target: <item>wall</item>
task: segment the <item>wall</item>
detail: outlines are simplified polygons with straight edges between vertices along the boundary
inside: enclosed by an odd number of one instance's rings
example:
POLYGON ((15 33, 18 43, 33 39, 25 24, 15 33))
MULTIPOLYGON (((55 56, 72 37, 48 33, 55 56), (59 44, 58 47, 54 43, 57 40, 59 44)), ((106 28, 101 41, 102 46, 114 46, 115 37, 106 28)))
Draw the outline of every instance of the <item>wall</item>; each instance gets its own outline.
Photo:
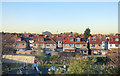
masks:
POLYGON ((102 43, 101 45, 100 47, 98 44, 95 44, 95 47, 92 47, 92 44, 90 44, 90 48, 93 49, 104 49, 102 47, 102 43))
POLYGON ((34 63, 35 56, 31 56, 23 55, 3 55, 2 58, 2 62, 9 63, 34 63))
POLYGON ((56 49, 56 45, 55 43, 53 47, 53 44, 50 44, 50 46, 45 45, 45 48, 54 49, 56 49))
POLYGON ((108 49, 112 48, 116 48, 120 48, 120 44, 118 44, 117 43, 118 47, 116 47, 116 44, 109 44, 108 45, 108 49), (113 46, 110 46, 111 45, 113 46))
POLYGON ((63 48, 70 48, 74 48, 74 44, 73 43, 73 47, 70 47, 69 44, 66 44, 66 47, 65 44, 63 44, 63 48))

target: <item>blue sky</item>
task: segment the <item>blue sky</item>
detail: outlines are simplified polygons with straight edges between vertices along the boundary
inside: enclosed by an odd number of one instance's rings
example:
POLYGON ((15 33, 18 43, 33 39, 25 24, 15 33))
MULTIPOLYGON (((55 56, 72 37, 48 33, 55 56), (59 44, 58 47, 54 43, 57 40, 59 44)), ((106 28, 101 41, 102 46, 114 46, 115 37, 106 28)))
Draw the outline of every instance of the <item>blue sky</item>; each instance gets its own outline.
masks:
POLYGON ((117 33, 118 31, 118 3, 116 2, 3 2, 2 5, 2 31, 15 32, 22 32, 41 33, 46 30, 52 32, 52 33, 71 32, 71 31, 74 32, 83 33, 86 28, 88 27, 91 29, 91 33, 117 33))

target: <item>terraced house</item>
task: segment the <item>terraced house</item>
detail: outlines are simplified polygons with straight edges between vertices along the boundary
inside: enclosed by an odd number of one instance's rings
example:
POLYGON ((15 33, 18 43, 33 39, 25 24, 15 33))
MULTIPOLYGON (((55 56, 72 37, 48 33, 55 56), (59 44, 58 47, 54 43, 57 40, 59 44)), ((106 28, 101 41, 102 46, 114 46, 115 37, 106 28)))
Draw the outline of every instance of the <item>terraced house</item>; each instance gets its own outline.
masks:
POLYGON ((66 37, 64 41, 63 39, 63 51, 74 52, 75 52, 76 49, 81 49, 79 48, 84 49, 85 49, 87 45, 87 44, 84 40, 83 42, 83 38, 79 37, 75 37, 69 36, 71 37, 66 37))
POLYGON ((15 38, 15 42, 13 46, 14 46, 16 50, 25 50, 26 46, 26 44, 25 40, 22 40, 19 36, 18 38, 15 34, 14 40, 15 38))
POLYGON ((30 47, 33 48, 40 48, 45 49, 43 48, 52 49, 56 49, 56 42, 52 39, 48 37, 44 38, 46 37, 33 37, 33 38, 29 40, 30 44, 30 47))

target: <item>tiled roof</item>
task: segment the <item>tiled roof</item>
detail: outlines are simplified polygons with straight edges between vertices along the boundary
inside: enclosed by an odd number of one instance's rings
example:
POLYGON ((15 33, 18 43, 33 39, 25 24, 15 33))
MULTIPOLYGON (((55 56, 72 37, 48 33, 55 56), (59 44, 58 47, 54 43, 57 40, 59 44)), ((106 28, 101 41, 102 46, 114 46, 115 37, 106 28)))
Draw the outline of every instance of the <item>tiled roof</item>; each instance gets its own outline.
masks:
POLYGON ((26 43, 24 40, 22 41, 16 41, 16 43, 26 43))
POLYGON ((45 43, 48 44, 46 43, 51 44, 56 44, 56 42, 52 39, 48 38, 47 40, 46 38, 44 43, 45 43))

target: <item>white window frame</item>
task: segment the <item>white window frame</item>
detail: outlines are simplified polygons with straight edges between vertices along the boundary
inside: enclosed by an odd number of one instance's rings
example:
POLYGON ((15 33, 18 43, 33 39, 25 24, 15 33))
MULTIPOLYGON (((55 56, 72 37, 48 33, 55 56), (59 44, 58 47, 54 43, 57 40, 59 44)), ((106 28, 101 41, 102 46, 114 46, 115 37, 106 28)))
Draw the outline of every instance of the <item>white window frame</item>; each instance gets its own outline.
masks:
POLYGON ((43 39, 40 39, 40 41, 43 41, 43 39))
POLYGON ((90 47, 96 47, 96 44, 92 44, 92 46, 90 47), (93 46, 93 45, 94 45, 95 46, 93 46))
POLYGON ((113 41, 113 38, 110 38, 110 41, 113 41))
POLYGON ((80 39, 78 38, 76 38, 76 41, 80 41, 80 39))
POLYGON ((70 41, 73 41, 73 38, 70 38, 70 41))
POLYGON ((115 44, 115 47, 120 47, 119 46, 118 44, 115 44), (116 45, 117 45, 118 46, 116 46, 116 45))
POLYGON ((50 46, 50 44, 46 44, 46 46, 50 46))
POLYGON ((83 44, 84 47, 87 45, 83 44))
POLYGON ((119 41, 119 38, 115 38, 115 41, 119 41))
POLYGON ((17 40, 18 41, 20 41, 19 37, 17 40))
POLYGON ((101 41, 101 38, 98 40, 101 41))
POLYGON ((70 47, 73 47, 73 44, 69 44, 70 47))
POLYGON ((20 46, 20 43, 17 43, 16 46, 20 46))
POLYGON ((40 47, 44 46, 42 45, 44 44, 39 44, 40 47))
POLYGON ((80 44, 77 44, 77 47, 80 47, 80 44))
POLYGON ((33 45, 36 46, 36 44, 33 45))
POLYGON ((67 44, 64 44, 64 46, 67 46, 67 44))
POLYGON ((23 43, 22 45, 24 46, 26 44, 23 43))
POLYGON ((102 44, 98 44, 99 48, 101 45, 102 44))
POLYGON ((96 38, 92 38, 92 41, 96 41, 96 38))
POLYGON ((51 44, 54 46, 55 46, 55 44, 51 44))

